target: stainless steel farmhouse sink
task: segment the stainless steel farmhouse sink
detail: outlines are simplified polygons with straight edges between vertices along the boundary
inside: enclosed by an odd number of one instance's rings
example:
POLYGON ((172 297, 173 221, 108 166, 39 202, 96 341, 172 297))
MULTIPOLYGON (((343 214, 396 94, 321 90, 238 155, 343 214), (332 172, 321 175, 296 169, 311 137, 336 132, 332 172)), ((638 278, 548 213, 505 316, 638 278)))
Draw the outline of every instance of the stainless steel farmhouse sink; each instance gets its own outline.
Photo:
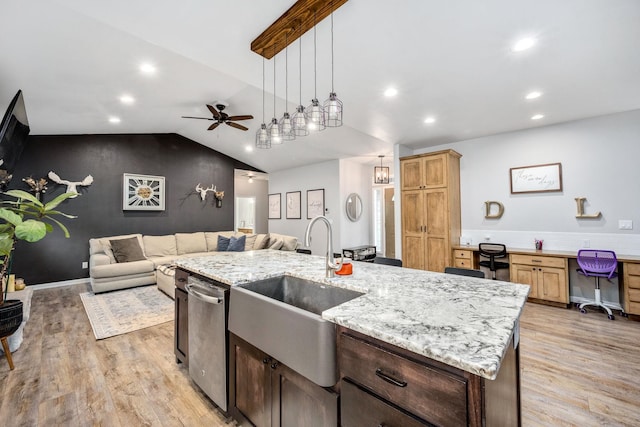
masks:
POLYGON ((280 276, 232 287, 230 295, 229 324, 230 331, 322 387, 333 386, 339 380, 336 368, 335 324, 321 318, 320 314, 325 310, 343 303, 362 295, 362 293, 289 276, 280 276))

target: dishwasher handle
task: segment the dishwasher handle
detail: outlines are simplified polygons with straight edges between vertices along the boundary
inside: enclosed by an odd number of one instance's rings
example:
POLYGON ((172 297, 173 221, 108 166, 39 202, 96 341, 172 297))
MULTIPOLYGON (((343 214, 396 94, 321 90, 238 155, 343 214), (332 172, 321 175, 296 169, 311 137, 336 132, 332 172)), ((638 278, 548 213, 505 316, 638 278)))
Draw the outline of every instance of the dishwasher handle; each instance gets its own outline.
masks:
POLYGON ((185 288, 188 294, 196 298, 208 303, 215 304, 220 304, 224 302, 224 297, 221 298, 204 294, 195 289, 205 290, 197 285, 191 284, 186 284, 185 288))

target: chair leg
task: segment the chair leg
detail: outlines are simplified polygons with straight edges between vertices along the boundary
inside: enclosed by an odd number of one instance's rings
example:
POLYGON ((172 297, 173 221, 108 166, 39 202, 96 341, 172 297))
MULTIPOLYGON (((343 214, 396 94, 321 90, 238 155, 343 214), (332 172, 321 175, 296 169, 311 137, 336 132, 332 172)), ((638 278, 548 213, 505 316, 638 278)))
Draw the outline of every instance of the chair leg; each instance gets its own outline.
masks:
POLYGON ((601 307, 606 311, 610 320, 613 320, 614 318, 613 314, 610 308, 604 305, 601 299, 601 290, 599 284, 599 277, 596 277, 595 297, 595 301, 580 304, 579 308, 582 313, 587 313, 584 307, 589 306, 601 307))
POLYGON ((4 337, 0 339, 1 343, 2 341, 2 346, 6 357, 9 364, 10 370, 14 370, 14 366, 11 353, 9 347, 7 339, 7 337, 4 337))

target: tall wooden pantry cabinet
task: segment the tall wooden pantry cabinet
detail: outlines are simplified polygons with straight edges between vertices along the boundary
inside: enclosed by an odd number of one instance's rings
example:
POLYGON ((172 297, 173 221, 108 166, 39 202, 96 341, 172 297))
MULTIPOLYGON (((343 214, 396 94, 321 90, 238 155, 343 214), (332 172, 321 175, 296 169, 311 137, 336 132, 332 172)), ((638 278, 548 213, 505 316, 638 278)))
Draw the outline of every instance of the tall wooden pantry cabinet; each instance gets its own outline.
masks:
POLYGON ((446 266, 452 266, 452 245, 459 244, 461 224, 460 201, 460 154, 453 150, 446 150, 425 154, 400 158, 401 176, 402 244, 402 252, 403 266, 411 268, 442 272, 446 266))

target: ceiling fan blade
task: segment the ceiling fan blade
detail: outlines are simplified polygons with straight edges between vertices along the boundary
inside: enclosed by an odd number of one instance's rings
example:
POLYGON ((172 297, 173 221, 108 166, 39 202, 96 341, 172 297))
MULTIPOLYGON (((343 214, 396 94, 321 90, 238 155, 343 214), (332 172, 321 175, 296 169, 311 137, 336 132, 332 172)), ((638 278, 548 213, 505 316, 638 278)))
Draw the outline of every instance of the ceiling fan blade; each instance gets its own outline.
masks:
POLYGON ((207 130, 211 131, 212 130, 213 130, 221 124, 219 122, 215 122, 217 123, 212 124, 207 130))
POLYGON ((226 124, 230 126, 244 131, 248 130, 248 128, 239 124, 231 122, 225 122, 226 124))
POLYGON ((221 118, 221 116, 219 112, 212 106, 208 104, 206 104, 207 107, 213 115, 214 118, 219 119, 221 118))
POLYGON ((216 119, 210 118, 197 117, 187 116, 181 116, 182 118, 197 119, 211 120, 215 120, 216 119))
POLYGON ((255 118, 251 115, 238 115, 236 116, 230 116, 226 119, 229 120, 233 121, 246 120, 252 119, 255 118))

